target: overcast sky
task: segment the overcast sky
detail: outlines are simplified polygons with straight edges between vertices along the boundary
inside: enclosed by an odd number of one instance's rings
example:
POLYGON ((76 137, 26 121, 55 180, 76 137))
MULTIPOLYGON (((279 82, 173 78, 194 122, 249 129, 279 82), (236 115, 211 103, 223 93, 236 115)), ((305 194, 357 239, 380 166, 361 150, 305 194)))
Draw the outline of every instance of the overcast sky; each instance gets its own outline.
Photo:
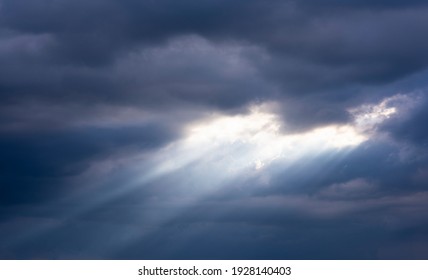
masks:
POLYGON ((282 0, 143 0, 0 0, 0 259, 428 259, 428 2, 421 0, 295 0, 282 0))

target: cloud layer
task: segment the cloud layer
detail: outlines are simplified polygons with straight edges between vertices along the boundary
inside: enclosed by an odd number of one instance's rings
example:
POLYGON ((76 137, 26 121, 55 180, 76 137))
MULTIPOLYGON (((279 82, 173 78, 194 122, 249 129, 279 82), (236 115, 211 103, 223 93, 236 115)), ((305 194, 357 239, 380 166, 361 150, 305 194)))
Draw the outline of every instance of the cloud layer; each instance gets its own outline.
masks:
POLYGON ((427 258, 428 220, 426 214, 428 177, 427 120, 428 12, 426 1, 322 1, 232 1, 138 1, 0 0, 0 240, 0 258, 71 258, 248 259, 330 259, 427 258), (262 113, 254 114, 254 108, 263 108, 262 113))

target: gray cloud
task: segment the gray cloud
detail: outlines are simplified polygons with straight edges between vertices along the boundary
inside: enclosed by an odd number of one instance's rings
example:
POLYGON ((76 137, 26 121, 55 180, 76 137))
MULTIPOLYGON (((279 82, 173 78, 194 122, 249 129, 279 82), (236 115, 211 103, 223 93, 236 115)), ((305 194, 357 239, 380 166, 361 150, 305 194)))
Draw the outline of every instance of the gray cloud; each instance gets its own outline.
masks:
POLYGON ((424 96, 427 88, 428 8, 425 1, 311 1, 171 1, 135 1, 1 0, 0 5, 0 207, 1 230, 0 258, 331 258, 426 258, 426 245, 426 192, 428 168, 426 142, 427 100, 424 96), (224 154, 234 149, 243 153, 245 149, 236 144, 214 155, 198 155, 197 147, 179 155, 189 161, 174 158, 171 148, 187 134, 188 123, 219 114, 245 113, 249 105, 274 101, 276 111, 282 118, 283 132, 295 133, 330 124, 348 124, 353 121, 349 109, 365 104, 375 104, 400 92, 404 98, 393 102, 398 112, 369 132, 370 139, 356 148, 305 156, 287 166, 277 160, 258 173, 247 169, 232 179, 222 173, 224 154), (170 171, 162 173, 156 164, 170 171), (19 235, 23 228, 32 229, 19 235))
MULTIPOLYGON (((178 5, 166 0, 156 3, 129 1, 86 2, 56 1, 35 1, 24 5, 17 1, 4 1, 2 6, 3 46, 2 97, 15 101, 21 97, 29 95, 37 99, 45 97, 45 102, 62 102, 65 98, 76 103, 93 102, 111 103, 128 102, 142 106, 155 106, 169 104, 174 100, 202 104, 224 109, 243 106, 250 101, 281 96, 284 107, 284 115, 291 128, 305 128, 323 123, 344 122, 348 117, 344 107, 361 101, 362 86, 388 84, 424 69, 427 65, 425 31, 426 9, 420 1, 404 2, 398 1, 391 2, 379 1, 374 3, 350 1, 345 2, 331 1, 322 5, 307 1, 300 2, 258 1, 227 3, 208 1, 201 2, 187 1, 178 5), (196 34, 209 41, 187 39, 171 41, 173 37, 196 34), (243 63, 231 73, 230 54, 243 63), (262 51, 243 50, 242 54, 235 50, 244 43, 262 51), (146 59, 137 58, 140 49, 146 59), (247 72, 252 67, 259 76, 247 72), (142 62, 139 66, 129 60, 142 62), (306 112, 315 112, 310 118, 306 112)), ((372 94, 365 97, 366 101, 371 99, 372 94)))

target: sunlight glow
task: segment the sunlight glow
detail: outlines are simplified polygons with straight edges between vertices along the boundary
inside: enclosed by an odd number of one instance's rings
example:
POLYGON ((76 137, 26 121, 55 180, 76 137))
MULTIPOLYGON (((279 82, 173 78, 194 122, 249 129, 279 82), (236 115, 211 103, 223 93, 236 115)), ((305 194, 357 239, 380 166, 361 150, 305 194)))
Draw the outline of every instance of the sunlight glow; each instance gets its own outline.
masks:
POLYGON ((317 153, 331 149, 340 149, 353 147, 358 145, 367 139, 367 136, 360 133, 357 127, 350 125, 332 125, 297 134, 288 134, 281 131, 281 121, 279 117, 268 111, 264 105, 252 107, 247 115, 229 116, 216 116, 206 121, 197 123, 189 127, 188 132, 188 136, 184 141, 183 145, 190 147, 209 147, 214 150, 220 148, 224 149, 228 146, 233 146, 240 151, 238 157, 246 158, 246 163, 250 162, 257 170, 261 169, 272 161, 280 158, 286 161, 293 161, 306 154, 311 153, 317 153))
POLYGON ((207 174, 217 174, 215 178, 211 178, 209 185, 222 184, 222 181, 232 179, 247 170, 261 171, 275 161, 286 167, 306 157, 314 157, 326 152, 350 151, 370 138, 376 126, 396 113, 397 109, 391 105, 395 99, 389 98, 377 104, 372 104, 350 109, 350 113, 354 120, 346 124, 320 127, 301 133, 288 133, 281 128, 282 121, 279 116, 273 113, 271 104, 263 104, 249 108, 248 113, 235 115, 225 115, 215 114, 203 120, 196 121, 188 125, 185 131, 185 137, 171 144, 158 153, 153 165, 153 169, 145 173, 145 179, 148 180, 186 168, 193 178, 205 182, 207 174))
MULTIPOLYGON (((378 104, 372 104, 350 109, 353 120, 346 124, 320 127, 301 133, 288 133, 281 128, 282 121, 272 108, 275 104, 263 104, 249 108, 248 113, 235 115, 227 115, 215 114, 203 120, 195 121, 186 127, 183 138, 169 144, 143 160, 141 165, 137 165, 135 171, 138 175, 130 181, 126 188, 116 188, 104 196, 99 198, 97 202, 92 201, 90 208, 109 200, 135 188, 138 188, 156 180, 167 180, 159 184, 166 191, 172 190, 166 186, 172 185, 177 188, 173 191, 185 193, 186 200, 183 204, 189 204, 222 187, 239 187, 239 180, 258 180, 263 184, 268 184, 270 177, 270 168, 274 166, 273 162, 283 170, 305 161, 316 159, 317 156, 327 155, 332 157, 341 156, 355 148, 375 134, 375 127, 402 109, 397 104, 401 103, 401 97, 394 97, 383 101, 378 104)), ((170 213, 157 222, 166 221, 177 213, 170 213)), ((79 211, 85 211, 81 206, 79 211)))
POLYGON ((403 97, 402 95, 397 95, 390 97, 383 100, 378 104, 367 104, 348 110, 354 117, 354 121, 355 125, 361 129, 365 129, 365 130, 374 128, 378 124, 379 124, 388 119, 393 115, 397 113, 397 108, 389 104, 402 101, 403 97))

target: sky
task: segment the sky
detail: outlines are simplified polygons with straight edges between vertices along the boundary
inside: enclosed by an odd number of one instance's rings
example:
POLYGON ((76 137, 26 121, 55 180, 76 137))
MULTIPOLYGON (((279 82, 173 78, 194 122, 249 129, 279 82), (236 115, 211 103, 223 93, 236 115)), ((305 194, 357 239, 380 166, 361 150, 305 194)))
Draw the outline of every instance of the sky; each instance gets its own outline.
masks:
POLYGON ((428 36, 428 2, 420 0, 298 0, 181 0, 91 0, 0 0, 0 259, 428 259, 428 36))

